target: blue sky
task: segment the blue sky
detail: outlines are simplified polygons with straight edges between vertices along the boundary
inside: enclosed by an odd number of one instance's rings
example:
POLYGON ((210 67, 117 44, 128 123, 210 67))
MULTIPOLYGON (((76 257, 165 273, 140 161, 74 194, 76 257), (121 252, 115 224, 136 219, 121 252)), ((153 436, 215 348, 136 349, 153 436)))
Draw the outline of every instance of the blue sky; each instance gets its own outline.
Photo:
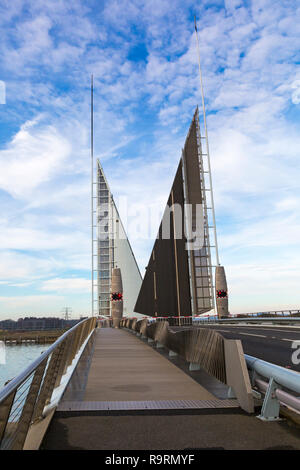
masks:
MULTIPOLYGON (((0 5, 0 80, 6 85, 6 104, 0 104, 0 318, 15 318, 28 314, 58 315, 64 306, 72 307, 74 317, 89 312, 90 265, 89 102, 90 74, 95 76, 95 156, 100 158, 115 198, 127 197, 133 214, 137 202, 157 214, 156 234, 160 214, 166 202, 188 128, 196 105, 201 104, 193 16, 197 16, 207 110, 207 117, 214 188, 220 258, 227 271, 231 313, 300 307, 300 255, 299 250, 300 228, 299 205, 300 106, 299 37, 300 11, 297 0, 254 0, 186 1, 172 0, 48 1, 3 0, 0 5)), ((130 239, 142 272, 148 261, 154 239, 130 239)))

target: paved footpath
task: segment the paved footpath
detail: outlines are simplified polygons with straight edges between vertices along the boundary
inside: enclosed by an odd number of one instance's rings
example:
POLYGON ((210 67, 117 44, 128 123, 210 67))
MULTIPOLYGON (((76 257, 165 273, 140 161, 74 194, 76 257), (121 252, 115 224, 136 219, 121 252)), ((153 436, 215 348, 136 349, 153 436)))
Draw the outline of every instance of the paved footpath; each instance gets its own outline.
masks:
POLYGON ((235 401, 218 399, 149 345, 125 330, 106 328, 96 330, 93 355, 84 389, 76 395, 76 387, 66 392, 60 405, 53 418, 42 444, 41 449, 71 449, 135 450, 209 449, 300 449, 300 435, 299 428, 284 421, 273 423, 263 423, 253 415, 248 415, 238 408, 235 401), (178 400, 184 403, 199 403, 195 408, 180 409, 173 406, 178 400), (130 409, 130 405, 137 402, 143 405, 140 409, 130 409))
POLYGON ((84 398, 85 401, 122 401, 165 400, 188 399, 193 400, 213 400, 215 397, 177 367, 148 345, 137 338, 126 330, 109 328, 104 328, 97 331, 97 335, 94 352, 84 398))

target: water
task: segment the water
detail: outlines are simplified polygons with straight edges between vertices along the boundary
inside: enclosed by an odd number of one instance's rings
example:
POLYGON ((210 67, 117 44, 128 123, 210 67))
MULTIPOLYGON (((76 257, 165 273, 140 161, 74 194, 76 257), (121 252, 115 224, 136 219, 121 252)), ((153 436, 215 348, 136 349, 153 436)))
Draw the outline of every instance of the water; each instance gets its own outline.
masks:
POLYGON ((3 353, 3 348, 1 348, 0 367, 0 389, 4 386, 5 382, 15 377, 19 374, 26 368, 43 352, 51 345, 45 344, 24 343, 19 345, 15 344, 7 343, 6 342, 3 353))

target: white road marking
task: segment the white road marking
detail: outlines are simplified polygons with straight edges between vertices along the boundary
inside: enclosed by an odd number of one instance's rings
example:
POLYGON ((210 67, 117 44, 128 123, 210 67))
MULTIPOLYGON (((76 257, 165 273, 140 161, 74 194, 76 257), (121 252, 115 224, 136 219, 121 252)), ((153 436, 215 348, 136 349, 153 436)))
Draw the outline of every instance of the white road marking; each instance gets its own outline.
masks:
POLYGON ((244 335, 260 337, 266 338, 267 337, 263 335, 259 335, 251 333, 238 332, 234 332, 230 330, 225 330, 217 329, 218 332, 224 332, 233 334, 236 333, 234 334, 244 335))
MULTIPOLYGON (((240 335, 244 335, 258 337, 264 338, 273 339, 281 341, 288 341, 290 342, 299 341, 299 339, 294 339, 280 338, 272 336, 273 337, 268 336, 250 333, 242 332, 235 332, 231 330, 222 330, 217 328, 219 327, 216 327, 216 328, 218 332, 235 333, 240 335)), ((286 332, 283 330, 276 330, 279 332, 286 332)), ((266 328, 260 328, 267 331, 269 330, 266 328)))
MULTIPOLYGON (((233 328, 240 328, 238 327, 247 328, 256 328, 262 330, 276 329, 278 331, 282 331, 282 332, 286 331, 286 329, 294 329, 299 330, 300 328, 300 326, 284 325, 268 325, 264 324, 262 325, 258 324, 254 325, 246 324, 242 324, 238 323, 240 324, 231 324, 230 327, 233 328), (280 330, 277 328, 281 328, 280 330), (283 328, 285 328, 285 329, 284 331, 283 328)), ((213 326, 218 326, 215 324, 208 325, 210 324, 206 325, 210 327, 213 326)))
POLYGON ((239 332, 238 334, 242 335, 246 335, 265 338, 267 337, 263 335, 252 334, 250 333, 245 333, 239 332))
MULTIPOLYGON (((282 329, 278 329, 278 327, 276 327, 276 331, 275 332, 290 332, 282 329)), ((271 333, 270 327, 268 328, 259 328, 259 330, 270 331, 271 333)), ((272 333, 274 333, 274 332, 273 330, 272 333)), ((251 327, 254 328, 256 327, 251 327)))

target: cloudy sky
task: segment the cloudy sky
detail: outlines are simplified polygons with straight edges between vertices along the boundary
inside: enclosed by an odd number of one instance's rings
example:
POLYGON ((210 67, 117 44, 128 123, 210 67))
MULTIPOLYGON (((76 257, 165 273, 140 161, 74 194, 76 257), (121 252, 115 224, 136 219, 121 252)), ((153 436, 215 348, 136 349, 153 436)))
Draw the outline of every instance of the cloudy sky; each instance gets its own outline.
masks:
POLYGON ((58 315, 65 306, 73 308, 73 317, 90 312, 90 228, 89 89, 91 72, 95 81, 95 156, 100 158, 115 199, 126 197, 133 217, 137 202, 157 217, 149 237, 137 237, 129 232, 133 249, 142 272, 148 261, 159 222, 159 215, 165 205, 194 109, 201 104, 193 16, 197 16, 205 91, 220 257, 227 270, 231 312, 235 313, 300 307, 300 224, 299 207, 300 105, 299 36, 300 10, 298 0, 184 0, 48 0, 2 0, 0 6, 0 206, 0 318, 17 318, 26 314, 58 315))

